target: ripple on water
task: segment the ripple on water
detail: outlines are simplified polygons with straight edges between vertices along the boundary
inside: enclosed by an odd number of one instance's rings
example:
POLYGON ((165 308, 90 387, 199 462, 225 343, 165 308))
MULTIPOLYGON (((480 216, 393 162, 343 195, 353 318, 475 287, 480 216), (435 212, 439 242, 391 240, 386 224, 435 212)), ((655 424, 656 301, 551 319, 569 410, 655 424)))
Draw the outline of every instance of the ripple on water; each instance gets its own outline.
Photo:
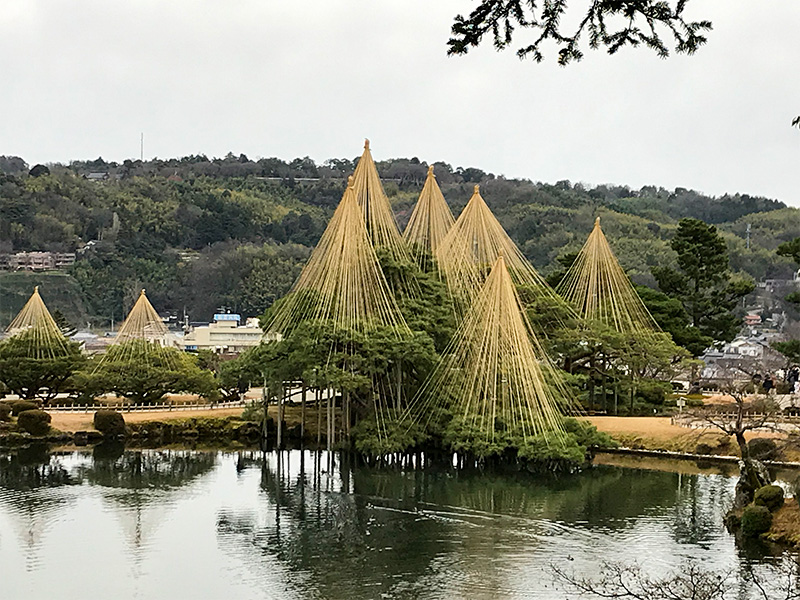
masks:
POLYGON ((486 474, 378 470, 338 465, 322 476, 313 467, 330 463, 306 454, 302 473, 298 454, 285 454, 281 462, 271 455, 263 466, 258 455, 152 452, 145 451, 98 462, 85 453, 53 458, 37 476, 21 469, 16 480, 3 473, 0 501, 0 580, 17 591, 33 587, 46 590, 55 572, 66 586, 47 597, 84 597, 87 584, 112 596, 137 598, 188 597, 199 600, 229 597, 245 600, 279 597, 359 600, 370 598, 569 598, 554 591, 550 564, 566 565, 582 574, 593 575, 604 558, 639 561, 654 573, 666 572, 687 559, 712 567, 738 565, 741 560, 731 539, 721 527, 721 516, 734 484, 722 476, 682 475, 607 467, 559 480, 486 474), (61 573, 54 556, 68 565, 61 573), (73 579, 81 582, 81 589, 68 587, 73 579))

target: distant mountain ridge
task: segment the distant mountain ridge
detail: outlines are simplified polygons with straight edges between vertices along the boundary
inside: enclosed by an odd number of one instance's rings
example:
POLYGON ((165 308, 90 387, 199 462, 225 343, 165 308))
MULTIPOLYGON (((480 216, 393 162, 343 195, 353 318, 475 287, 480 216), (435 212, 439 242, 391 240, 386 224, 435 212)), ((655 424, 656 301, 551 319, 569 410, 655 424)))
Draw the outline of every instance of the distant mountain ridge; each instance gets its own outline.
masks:
MULTIPOLYGON (((221 305, 254 316, 288 290, 338 202, 356 160, 334 158, 319 165, 307 157, 286 162, 275 158, 255 160, 230 154, 220 159, 195 156, 167 160, 108 162, 101 159, 49 166, 50 173, 30 177, 28 164, 17 157, 0 157, 0 252, 38 250, 79 251, 79 261, 69 271, 82 290, 89 317, 98 322, 119 318, 141 287, 148 287, 148 295, 158 308, 205 320, 221 305)), ((647 185, 635 191, 625 186, 602 185, 590 188, 564 181, 551 184, 496 176, 476 168, 454 168, 437 161, 434 172, 456 217, 478 182, 487 203, 532 263, 545 274, 558 267, 556 259, 581 247, 597 215, 619 260, 636 282, 655 285, 649 269, 675 260, 668 242, 677 223, 683 217, 694 217, 716 225, 728 240, 732 268, 756 279, 791 277, 795 265, 773 252, 780 242, 800 236, 800 211, 775 200, 739 194, 711 197, 681 187, 671 191, 647 185), (746 248, 747 223, 750 227, 750 249, 746 248)), ((378 161, 377 166, 401 228, 405 225, 425 178, 428 164, 415 158, 378 161)))

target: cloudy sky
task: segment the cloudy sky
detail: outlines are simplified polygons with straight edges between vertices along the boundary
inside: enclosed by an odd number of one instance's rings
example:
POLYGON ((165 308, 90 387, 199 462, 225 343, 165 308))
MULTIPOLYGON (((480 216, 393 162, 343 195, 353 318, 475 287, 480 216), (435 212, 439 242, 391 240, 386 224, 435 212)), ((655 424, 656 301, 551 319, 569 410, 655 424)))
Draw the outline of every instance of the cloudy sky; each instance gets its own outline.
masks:
POLYGON ((411 156, 536 180, 690 187, 714 195, 737 192, 773 197, 800 207, 800 131, 789 124, 800 111, 800 2, 789 0, 767 2, 691 0, 691 16, 714 21, 709 44, 696 55, 661 60, 647 50, 626 50, 613 57, 595 51, 580 63, 561 69, 550 54, 547 64, 520 62, 512 52, 498 53, 488 46, 461 57, 446 57, 446 44, 453 15, 470 11, 476 2, 463 0, 2 0, 0 14, 0 154, 20 155, 31 164, 102 157, 111 161, 138 157, 140 131, 145 133, 145 157, 170 157, 198 153, 221 157, 229 151, 254 157, 277 156, 286 159, 308 155, 316 160, 360 154, 363 137, 370 137, 376 159, 411 156))

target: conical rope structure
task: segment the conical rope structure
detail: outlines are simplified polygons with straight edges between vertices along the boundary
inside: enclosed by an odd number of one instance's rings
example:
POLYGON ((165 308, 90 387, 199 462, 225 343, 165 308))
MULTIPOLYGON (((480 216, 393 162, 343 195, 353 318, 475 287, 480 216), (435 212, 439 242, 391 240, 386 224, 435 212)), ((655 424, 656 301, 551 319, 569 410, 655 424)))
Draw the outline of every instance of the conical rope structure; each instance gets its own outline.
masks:
POLYGON ((423 270, 428 271, 431 265, 427 264, 430 258, 435 256, 445 237, 454 224, 455 220, 436 180, 433 166, 429 166, 426 180, 403 235, 409 247, 412 257, 423 270))
POLYGON ((174 354, 166 349, 176 346, 174 338, 148 299, 143 288, 138 298, 119 330, 109 351, 99 361, 98 366, 108 359, 124 361, 138 361, 148 364, 155 358, 160 364, 167 363, 177 367, 177 363, 174 359, 174 354))
POLYGON ((369 238, 375 248, 386 248, 395 259, 409 259, 410 255, 407 246, 400 233, 389 201, 384 190, 373 159, 370 150, 369 140, 365 140, 364 151, 355 169, 353 176, 353 188, 356 201, 362 212, 369 238))
POLYGON ((11 337, 18 337, 26 341, 28 358, 36 359, 57 358, 68 354, 68 341, 51 315, 40 295, 38 286, 36 286, 31 296, 18 314, 6 329, 6 336, 11 337))
POLYGON ((389 326, 400 335, 410 332, 383 274, 375 250, 372 245, 356 197, 351 177, 340 203, 291 292, 279 304, 267 330, 286 335, 301 322, 308 319, 332 321, 337 326, 364 332, 379 326, 389 326))
POLYGON ((601 228, 599 216, 592 231, 573 264, 557 287, 558 292, 575 308, 579 315, 588 320, 597 320, 618 332, 626 335, 647 336, 661 331, 639 296, 613 253, 601 228))
POLYGON ((502 254, 496 260, 488 278, 446 350, 441 361, 415 398, 405 415, 414 422, 426 423, 438 408, 448 408, 468 425, 478 429, 487 440, 494 440, 499 425, 502 429, 526 439, 540 434, 557 441, 562 435, 562 410, 567 410, 570 405, 561 380, 531 328, 502 254))
POLYGON ((467 306, 482 288, 488 274, 498 257, 502 255, 513 282, 517 285, 525 287, 548 300, 555 306, 565 304, 561 299, 527 260, 493 214, 480 194, 480 185, 475 185, 473 194, 466 206, 438 248, 436 254, 438 265, 453 298, 467 306))

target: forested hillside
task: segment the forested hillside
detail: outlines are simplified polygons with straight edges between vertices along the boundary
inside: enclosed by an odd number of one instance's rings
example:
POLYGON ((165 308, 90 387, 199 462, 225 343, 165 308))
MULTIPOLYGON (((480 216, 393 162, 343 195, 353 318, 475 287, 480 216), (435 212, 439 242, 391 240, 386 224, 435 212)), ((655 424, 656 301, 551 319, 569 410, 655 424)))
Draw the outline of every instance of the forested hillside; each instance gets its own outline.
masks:
MULTIPOLYGON (((285 162, 275 158, 256 160, 232 155, 212 161, 203 156, 145 162, 107 163, 101 160, 32 169, 15 157, 0 157, 0 252, 42 250, 78 252, 78 260, 70 270, 70 288, 83 290, 82 304, 65 308, 69 314, 87 313, 98 325, 121 318, 143 286, 159 311, 187 312, 192 320, 208 319, 218 306, 227 306, 246 315, 257 315, 289 289, 338 202, 356 161, 336 158, 319 165, 307 158, 285 162)), ((601 186, 590 188, 564 181, 553 184, 507 179, 472 168, 455 168, 435 162, 438 180, 455 216, 467 202, 475 183, 480 183, 484 198, 531 262, 544 273, 560 267, 555 259, 580 248, 598 214, 615 253, 636 282, 655 286, 650 268, 673 263, 674 255, 668 244, 680 217, 695 217, 716 225, 727 236, 732 268, 755 279, 791 277, 794 263, 775 254, 776 245, 800 235, 800 212, 777 201, 737 194, 714 198, 681 188, 671 191, 653 187, 601 186), (751 224, 751 249, 745 247, 746 224, 751 224)), ((426 176, 427 164, 415 158, 382 161, 377 164, 401 227, 405 224, 426 176)), ((5 324, 14 302, 7 298, 0 308, 0 325, 5 324)))

